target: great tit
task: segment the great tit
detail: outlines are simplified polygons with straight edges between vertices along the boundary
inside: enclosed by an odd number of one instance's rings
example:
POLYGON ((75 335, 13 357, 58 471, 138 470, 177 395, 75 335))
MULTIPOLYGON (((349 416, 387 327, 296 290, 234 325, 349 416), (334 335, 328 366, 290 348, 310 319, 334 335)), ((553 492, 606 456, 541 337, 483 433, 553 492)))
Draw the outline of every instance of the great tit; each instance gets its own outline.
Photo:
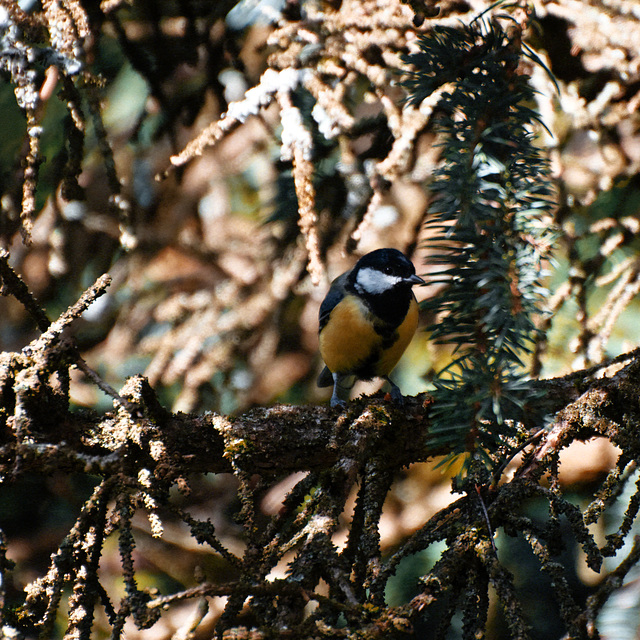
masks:
POLYGON ((343 406, 356 379, 369 380, 376 376, 390 383, 392 400, 403 403, 401 391, 388 377, 413 337, 418 323, 418 305, 411 286, 424 284, 424 280, 415 274, 414 265, 399 251, 390 247, 370 252, 359 259, 353 268, 335 279, 321 305, 319 313, 319 343, 321 356, 326 365, 316 382, 321 387, 334 385, 330 406, 343 406))

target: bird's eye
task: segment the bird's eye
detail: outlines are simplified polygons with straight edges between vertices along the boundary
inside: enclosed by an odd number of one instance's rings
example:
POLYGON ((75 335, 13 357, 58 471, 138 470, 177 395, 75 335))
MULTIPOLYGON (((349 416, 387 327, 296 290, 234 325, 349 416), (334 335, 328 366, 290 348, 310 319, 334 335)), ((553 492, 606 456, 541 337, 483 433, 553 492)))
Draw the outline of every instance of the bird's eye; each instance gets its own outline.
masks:
POLYGON ((392 267, 388 266, 386 266, 385 268, 384 266, 383 272, 387 275, 392 275, 393 271, 392 267))

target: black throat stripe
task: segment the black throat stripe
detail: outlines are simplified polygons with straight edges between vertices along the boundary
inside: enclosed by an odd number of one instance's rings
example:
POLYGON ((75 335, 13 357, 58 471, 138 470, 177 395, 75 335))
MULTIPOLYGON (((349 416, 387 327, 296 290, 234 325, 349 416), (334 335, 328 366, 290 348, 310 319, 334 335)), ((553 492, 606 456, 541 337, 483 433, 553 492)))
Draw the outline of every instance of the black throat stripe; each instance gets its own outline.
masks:
POLYGON ((393 333, 397 327, 401 325, 407 314, 413 295, 410 286, 398 287, 389 291, 377 295, 361 293, 360 297, 371 311, 373 316, 380 321, 375 323, 376 332, 385 337, 389 333, 393 333))

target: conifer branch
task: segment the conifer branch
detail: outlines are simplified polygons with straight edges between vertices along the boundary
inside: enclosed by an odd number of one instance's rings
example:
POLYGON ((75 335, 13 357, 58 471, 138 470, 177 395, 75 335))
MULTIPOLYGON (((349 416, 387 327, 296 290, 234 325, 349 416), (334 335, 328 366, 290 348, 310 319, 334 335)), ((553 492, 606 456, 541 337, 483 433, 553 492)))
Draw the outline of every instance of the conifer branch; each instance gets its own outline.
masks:
POLYGON ((511 425, 524 420, 525 408, 533 395, 531 384, 525 379, 522 357, 529 351, 536 334, 534 316, 539 313, 544 292, 541 282, 542 261, 547 257, 551 235, 545 217, 553 206, 548 164, 533 144, 533 128, 540 119, 529 106, 534 93, 522 68, 521 30, 518 25, 506 29, 498 22, 478 20, 463 28, 437 27, 419 40, 420 52, 405 58, 415 68, 406 82, 412 104, 418 104, 446 85, 450 85, 440 100, 443 162, 431 187, 435 198, 426 225, 430 233, 429 246, 436 248, 429 261, 436 267, 433 282, 444 285, 440 292, 424 305, 437 315, 437 323, 429 328, 435 342, 454 346, 454 359, 435 378, 433 441, 452 446, 454 455, 473 450, 490 463, 490 454, 515 433, 511 425))

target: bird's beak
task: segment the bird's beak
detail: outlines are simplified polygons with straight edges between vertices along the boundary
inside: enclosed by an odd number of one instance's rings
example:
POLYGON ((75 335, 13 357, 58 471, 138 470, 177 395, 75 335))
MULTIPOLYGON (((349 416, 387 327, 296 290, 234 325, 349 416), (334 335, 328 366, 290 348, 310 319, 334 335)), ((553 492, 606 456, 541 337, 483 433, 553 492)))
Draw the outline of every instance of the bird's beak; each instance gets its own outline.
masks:
POLYGON ((410 277, 405 279, 405 282, 409 283, 412 285, 422 284, 426 284, 426 283, 422 278, 415 274, 410 277))

